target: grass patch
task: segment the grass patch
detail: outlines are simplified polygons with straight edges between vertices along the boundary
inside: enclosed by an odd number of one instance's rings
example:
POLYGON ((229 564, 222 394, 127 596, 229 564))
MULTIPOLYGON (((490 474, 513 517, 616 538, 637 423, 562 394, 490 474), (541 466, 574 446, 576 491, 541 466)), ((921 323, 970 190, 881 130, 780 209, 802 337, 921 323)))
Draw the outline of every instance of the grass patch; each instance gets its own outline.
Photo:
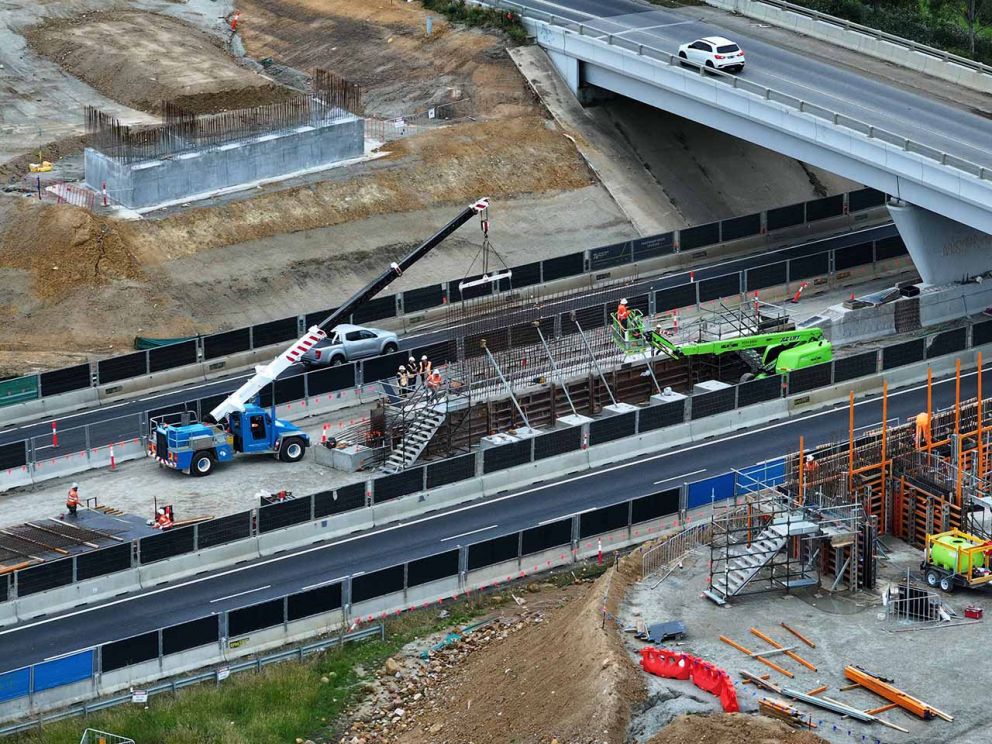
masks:
POLYGON ((450 21, 475 27, 499 30, 507 34, 509 38, 518 43, 523 43, 527 41, 527 33, 518 15, 512 12, 484 7, 467 3, 463 0, 421 0, 423 7, 441 14, 450 21))
POLYGON ((258 673, 245 672, 235 675, 216 687, 206 684, 149 698, 148 708, 125 704, 85 718, 71 718, 7 740, 17 744, 77 744, 86 726, 127 736, 142 744, 291 744, 298 738, 336 742, 334 723, 361 694, 364 679, 355 670, 362 666, 368 677, 410 640, 468 622, 493 605, 486 596, 448 606, 449 616, 439 620, 436 609, 407 613, 386 623, 386 639, 350 644, 298 662, 286 662, 270 665, 258 673))

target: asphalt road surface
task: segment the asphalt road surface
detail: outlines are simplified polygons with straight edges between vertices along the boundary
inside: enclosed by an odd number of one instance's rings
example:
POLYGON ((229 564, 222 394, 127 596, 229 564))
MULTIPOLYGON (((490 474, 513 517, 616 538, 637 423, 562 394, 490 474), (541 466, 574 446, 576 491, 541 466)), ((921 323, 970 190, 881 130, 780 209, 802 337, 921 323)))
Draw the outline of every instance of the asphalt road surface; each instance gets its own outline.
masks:
MULTIPOLYGON (((691 8, 666 9, 634 0, 514 0, 521 5, 581 23, 604 34, 622 35, 627 40, 676 54, 680 44, 707 36, 725 36, 738 43, 746 52, 747 66, 741 74, 748 80, 847 116, 986 167, 992 166, 992 121, 981 113, 929 98, 917 92, 911 92, 845 67, 788 50, 712 23, 701 22, 691 8)), ((947 89, 953 84, 925 78, 932 85, 947 89)))
MULTIPOLYGON (((253 604, 347 576, 375 570, 513 532, 588 509, 631 499, 770 459, 796 449, 801 434, 807 447, 847 439, 849 413, 846 404, 823 411, 767 424, 727 436, 612 465, 391 526, 168 584, 142 593, 117 598, 105 603, 23 623, 0 631, 0 672, 210 614, 253 604)), ((889 393, 888 419, 907 420, 926 408, 925 383, 889 393)), ((867 427, 881 423, 881 401, 878 396, 856 403, 856 427, 867 427)), ((954 377, 934 383, 933 410, 954 405, 954 377)), ((974 371, 962 377, 962 400, 975 396, 977 375, 974 371)), ((986 391, 992 383, 992 370, 987 370, 982 381, 986 391)))
MULTIPOLYGON (((249 375, 242 374, 194 385, 181 385, 176 389, 152 394, 136 399, 55 417, 58 423, 60 452, 82 451, 88 444, 81 426, 91 425, 88 447, 98 447, 138 436, 137 415, 141 413, 154 413, 173 406, 180 406, 185 402, 231 392, 239 387, 249 375)), ((835 248, 855 245, 896 235, 897 231, 892 222, 887 224, 809 241, 798 245, 771 250, 702 267, 694 270, 697 281, 835 248)), ((51 417, 34 422, 13 427, 0 431, 0 446, 37 436, 36 446, 47 448, 51 443, 51 417)), ((638 281, 625 290, 632 296, 648 291, 676 286, 690 281, 689 272, 678 271, 667 275, 638 281)), ((449 338, 450 329, 439 330, 400 337, 400 350, 406 350, 426 346, 449 338)), ((579 296, 565 306, 556 306, 556 312, 569 307, 578 309, 593 303, 579 296)), ((282 377, 303 373, 302 366, 289 369, 282 377)), ((513 324, 512 315, 505 318, 507 327, 513 324)))

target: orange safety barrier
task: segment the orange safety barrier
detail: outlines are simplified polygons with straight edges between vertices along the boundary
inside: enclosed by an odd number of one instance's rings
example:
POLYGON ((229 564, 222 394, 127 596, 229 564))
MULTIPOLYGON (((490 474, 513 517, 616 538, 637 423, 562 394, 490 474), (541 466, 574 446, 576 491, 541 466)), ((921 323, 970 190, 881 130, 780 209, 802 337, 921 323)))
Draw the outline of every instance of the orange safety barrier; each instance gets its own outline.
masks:
POLYGON ((644 670, 654 675, 670 679, 691 680, 697 687, 718 697, 725 712, 729 713, 740 712, 733 680, 726 671, 706 661, 688 654, 652 647, 646 647, 641 650, 641 665, 644 670))

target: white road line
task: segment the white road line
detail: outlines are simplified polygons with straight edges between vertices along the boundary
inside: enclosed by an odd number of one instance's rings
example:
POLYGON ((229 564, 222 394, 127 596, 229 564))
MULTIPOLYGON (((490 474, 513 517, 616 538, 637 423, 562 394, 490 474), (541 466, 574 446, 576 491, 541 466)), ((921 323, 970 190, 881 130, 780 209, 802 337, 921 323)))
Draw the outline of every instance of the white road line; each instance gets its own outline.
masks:
POLYGON ((706 468, 701 469, 678 475, 654 482, 653 485, 657 485, 675 480, 683 479, 684 478, 701 473, 706 472, 706 468))
MULTIPOLYGON (((316 545, 295 553, 284 553, 265 560, 232 568, 226 571, 200 577, 175 585, 168 585, 140 594, 124 597, 119 599, 0 631, 0 636, 43 625, 185 587, 235 574, 247 570, 254 570, 267 565, 359 540, 373 537, 392 531, 458 513, 492 505, 505 500, 519 497, 644 463, 676 456, 698 449, 724 443, 796 423, 836 413, 842 407, 838 405, 809 415, 787 419, 754 429, 745 430, 723 438, 705 441, 648 457, 593 471, 556 482, 543 484, 521 491, 492 499, 484 500, 444 512, 403 523, 399 523, 371 532, 355 535, 329 543, 316 545)), ((889 399, 926 389, 927 385, 923 384, 889 393, 889 399)), ((880 396, 855 402, 855 407, 880 403, 880 396)), ((953 376, 934 382, 934 387, 955 382, 953 376)), ((962 379, 977 375, 977 369, 960 375, 962 379)), ((541 525, 567 518, 560 516, 540 523, 541 525)), ((365 572, 356 572, 351 577, 361 576, 365 572)), ((598 508, 593 507, 577 514, 598 508)))
POLYGON ((91 646, 83 648, 57 655, 44 658, 43 661, 47 662, 69 657, 82 652, 96 648, 96 646, 91 646))
POLYGON ((267 589, 272 587, 271 585, 266 585, 264 586, 219 598, 210 600, 210 603, 215 603, 239 597, 267 589))
POLYGON ((600 507, 591 507, 581 511, 566 515, 559 516, 539 522, 537 526, 542 526, 574 517, 593 511, 600 507))
POLYGON ((457 539, 475 534, 489 530, 499 526, 497 523, 492 525, 456 535, 443 538, 439 541, 443 542, 457 539))
POLYGON ((335 583, 340 582, 347 578, 347 576, 344 576, 329 580, 322 582, 306 586, 300 589, 301 592, 309 591, 310 590, 315 589, 334 584, 335 583))
POLYGON ((602 36, 597 38, 601 39, 610 36, 620 36, 631 33, 644 31, 648 31, 653 29, 666 28, 694 23, 694 21, 688 20, 681 21, 642 27, 633 27, 626 30, 613 33, 607 33, 602 36))

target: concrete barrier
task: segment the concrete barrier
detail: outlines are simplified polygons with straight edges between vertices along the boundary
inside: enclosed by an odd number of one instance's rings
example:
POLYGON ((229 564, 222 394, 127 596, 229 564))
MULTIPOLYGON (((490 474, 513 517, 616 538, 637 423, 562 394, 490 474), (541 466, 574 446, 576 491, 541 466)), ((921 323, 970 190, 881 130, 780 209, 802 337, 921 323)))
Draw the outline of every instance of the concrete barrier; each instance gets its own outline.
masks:
POLYGON ((918 51, 927 48, 907 40, 904 45, 853 27, 857 25, 838 18, 805 10, 798 12, 756 0, 706 0, 707 4, 854 51, 983 93, 992 93, 992 76, 987 72, 957 63, 942 50, 918 51))
POLYGON ((460 577, 456 575, 413 587, 407 588, 404 606, 408 609, 424 608, 439 600, 459 595, 461 588, 460 577))
POLYGON ((258 558, 260 554, 257 538, 248 538, 142 565, 137 568, 141 589, 149 589, 160 584, 178 580, 258 558))
POLYGON ((289 527, 257 536, 258 553, 260 557, 264 557, 296 548, 330 540, 357 532, 371 529, 375 526, 372 509, 363 508, 346 512, 316 521, 289 527))
POLYGON ((8 608, 14 613, 13 618, 7 611, 0 621, 0 625, 12 624, 90 604, 104 602, 117 596, 140 591, 142 588, 137 567, 114 573, 14 599, 0 606, 8 608))
POLYGON ((348 614, 349 620, 363 622, 370 622, 377 619, 386 614, 391 614, 394 610, 403 608, 405 604, 405 591, 400 591, 352 604, 348 614))
POLYGON ((464 587, 485 588, 511 581, 516 578, 520 570, 520 559, 515 559, 498 563, 468 572, 465 579, 464 587))

